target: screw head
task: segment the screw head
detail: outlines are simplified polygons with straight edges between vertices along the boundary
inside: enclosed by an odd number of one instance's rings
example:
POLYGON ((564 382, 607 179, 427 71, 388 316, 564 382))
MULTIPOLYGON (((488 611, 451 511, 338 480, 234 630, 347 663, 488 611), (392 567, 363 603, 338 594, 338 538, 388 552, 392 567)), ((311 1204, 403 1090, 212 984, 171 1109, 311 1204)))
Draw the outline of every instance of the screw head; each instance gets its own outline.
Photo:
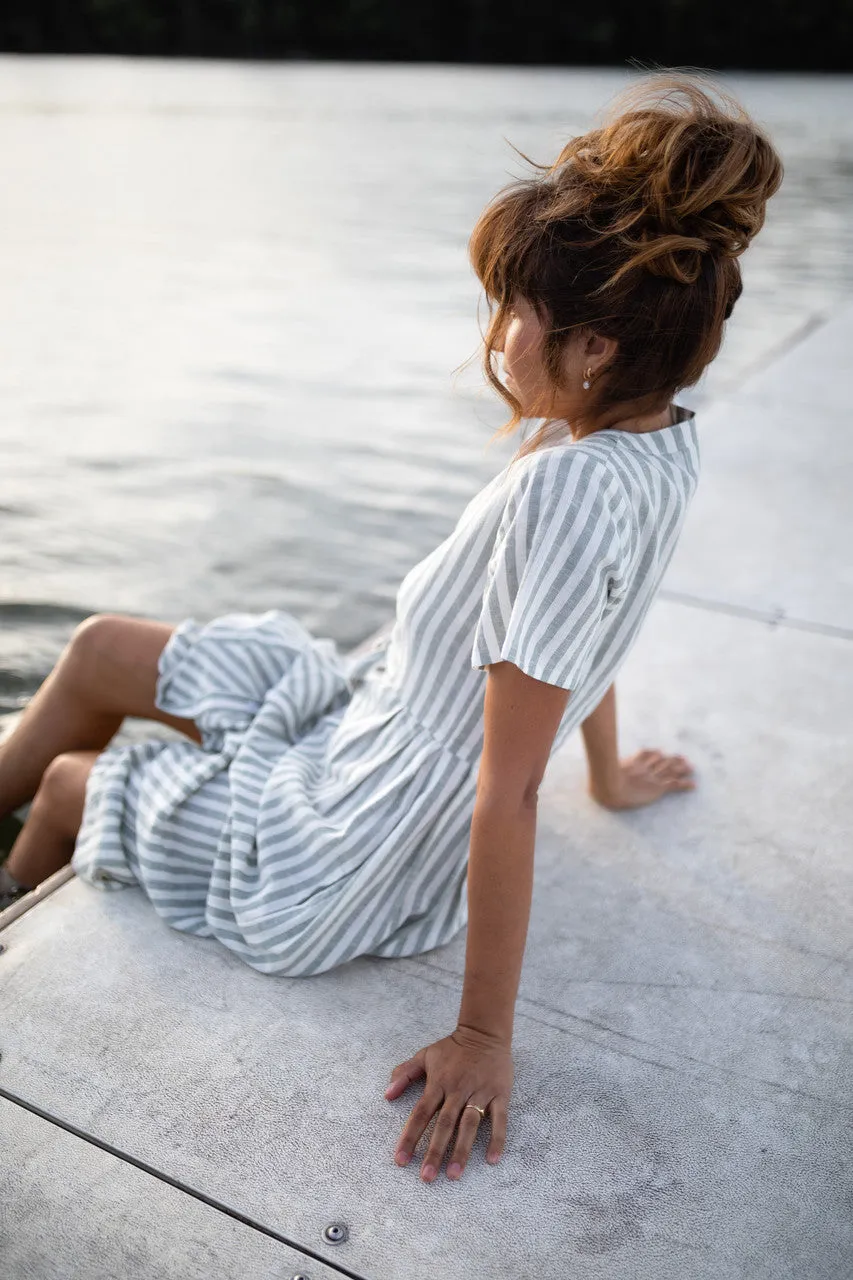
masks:
POLYGON ((339 1223, 331 1223, 324 1229, 323 1234, 324 1239, 329 1243, 338 1244, 343 1243, 348 1237, 348 1231, 346 1225, 339 1223))
POLYGON ((303 1273, 297 1273, 291 1277, 291 1280, 310 1280, 309 1276, 303 1273))

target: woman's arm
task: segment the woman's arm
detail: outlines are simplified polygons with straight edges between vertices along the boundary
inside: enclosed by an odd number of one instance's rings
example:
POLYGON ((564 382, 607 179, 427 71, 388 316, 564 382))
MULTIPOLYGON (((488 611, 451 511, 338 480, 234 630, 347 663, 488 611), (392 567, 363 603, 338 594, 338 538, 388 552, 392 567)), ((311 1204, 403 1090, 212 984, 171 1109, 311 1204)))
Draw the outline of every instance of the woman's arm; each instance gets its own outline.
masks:
POLYGON ((532 890, 537 791, 570 692, 531 678, 509 661, 489 664, 484 704, 485 731, 469 845, 466 963, 458 1024, 452 1033, 395 1066, 385 1097, 393 1101, 412 1081, 426 1075, 424 1091, 403 1128, 395 1158, 399 1164, 407 1163, 434 1114, 437 1118, 421 1170, 421 1178, 432 1182, 458 1124, 448 1177, 460 1177, 470 1155, 482 1110, 491 1117, 491 1135, 486 1160, 497 1161, 503 1151, 513 1072, 511 1045, 515 1004, 528 926, 532 890))
POLYGON ((476 799, 471 826, 468 869, 468 919, 465 974, 458 1023, 510 1045, 531 904, 538 790, 570 691, 532 678, 508 661, 489 665, 484 706, 484 746, 479 768, 476 799))
POLYGON ((602 804, 609 804, 618 791, 620 772, 620 764, 618 752, 615 681, 610 686, 596 708, 580 725, 589 764, 589 793, 602 804))
MULTIPOLYGON (((458 1024, 510 1045, 532 896, 537 793, 569 695, 567 690, 532 679, 509 662, 490 666, 485 705, 485 739, 471 828, 468 871, 468 923, 464 982, 458 1024)), ((625 808, 649 802, 667 791, 692 787, 690 764, 681 756, 669 756, 647 749, 622 762, 618 750, 615 682, 581 726, 589 764, 590 794, 609 808, 625 808)))
POLYGON ((476 802, 471 826, 467 886, 469 916, 467 930, 465 975, 457 1025, 475 1030, 510 1046, 512 1040, 514 1011, 526 942, 532 893, 536 818, 535 800, 528 802, 509 796, 484 796, 476 802))
MULTIPOLYGON (((538 790, 570 692, 530 677, 508 660, 489 665, 484 705, 485 733, 470 835, 468 870, 468 920, 465 973, 456 1030, 394 1067, 385 1097, 394 1101, 413 1081, 425 1075, 426 1084, 403 1129, 395 1159, 405 1165, 435 1115, 436 1120, 420 1176, 432 1182, 458 1125, 448 1177, 460 1177, 472 1150, 481 1111, 488 1109, 492 1130, 486 1159, 495 1162, 503 1152, 513 1071, 511 1049, 515 1006, 530 915, 538 790)), ((661 792, 694 785, 683 776, 690 768, 683 759, 645 751, 620 766, 618 789, 612 808, 647 802, 661 792)), ((615 691, 611 688, 595 713, 583 724, 596 783, 604 787, 615 750, 615 691)))

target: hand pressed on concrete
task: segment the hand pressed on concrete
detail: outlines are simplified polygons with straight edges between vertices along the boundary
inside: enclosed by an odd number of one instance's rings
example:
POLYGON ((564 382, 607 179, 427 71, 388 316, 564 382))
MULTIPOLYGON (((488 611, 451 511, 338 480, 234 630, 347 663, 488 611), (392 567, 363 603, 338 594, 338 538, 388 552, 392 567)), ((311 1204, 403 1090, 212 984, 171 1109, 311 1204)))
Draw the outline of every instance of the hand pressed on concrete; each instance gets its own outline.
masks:
POLYGON ((683 755, 668 755, 657 749, 643 749, 633 755, 620 760, 617 773, 607 786, 591 782, 588 788, 589 794, 604 807, 615 810, 631 808, 646 805, 671 792, 696 789, 692 766, 683 755))
POLYGON ((427 1182, 434 1182, 448 1146, 456 1133, 447 1170, 448 1179, 458 1180, 464 1171, 482 1118, 477 1110, 465 1105, 469 1102, 486 1111, 492 1127, 486 1158, 492 1164, 498 1161, 505 1146, 507 1114, 514 1076, 511 1045, 500 1039, 461 1024, 449 1035, 423 1049, 391 1070, 392 1080, 385 1092, 386 1099, 392 1100, 401 1095, 411 1082, 426 1076, 422 1095, 413 1108, 404 1127, 395 1152, 395 1163, 406 1165, 434 1115, 436 1122, 421 1168, 421 1179, 427 1182))

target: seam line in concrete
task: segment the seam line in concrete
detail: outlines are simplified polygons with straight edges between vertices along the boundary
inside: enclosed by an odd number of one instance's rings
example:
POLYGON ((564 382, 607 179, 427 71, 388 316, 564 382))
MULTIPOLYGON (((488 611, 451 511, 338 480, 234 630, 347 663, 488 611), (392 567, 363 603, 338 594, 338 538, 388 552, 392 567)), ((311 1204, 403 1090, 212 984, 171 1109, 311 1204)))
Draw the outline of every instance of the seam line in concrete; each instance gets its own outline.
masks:
POLYGON ((308 1246, 277 1232, 254 1219, 148 1164, 144 1161, 91 1134, 0 1087, 0 1098, 20 1107, 61 1129, 188 1195, 227 1216, 319 1263, 333 1271, 352 1280, 368 1280, 364 1276, 341 1265, 314 1251, 308 1246))
POLYGON ((717 600, 712 600, 671 589, 661 588, 657 597, 673 602, 713 612, 727 613, 732 615, 766 623, 774 627, 779 626, 797 630, 806 631, 853 641, 853 629, 839 626, 786 616, 784 609, 768 610, 733 604, 717 600))
MULTIPOLYGON (((577 1013, 557 1008, 527 996, 518 996, 516 1016, 551 1028, 580 1041, 614 1054, 677 1073, 687 1073, 704 1077, 717 1075, 735 1079, 741 1084, 759 1089, 773 1089, 789 1096, 803 1098, 827 1109, 853 1110, 850 1104, 828 1096, 817 1094, 778 1081, 757 1076, 638 1037, 577 1013), (657 1055, 651 1056, 618 1044, 619 1039, 657 1055), (568 1024, 576 1024, 590 1030, 594 1035, 587 1034, 568 1024), (664 1055, 669 1061, 663 1060, 659 1055, 664 1055)), ((458 976, 432 962, 419 960, 415 957, 399 957, 398 961, 406 962, 408 973, 422 981, 440 986, 458 986, 458 976), (426 971, 457 979, 456 985, 426 975, 426 971)))

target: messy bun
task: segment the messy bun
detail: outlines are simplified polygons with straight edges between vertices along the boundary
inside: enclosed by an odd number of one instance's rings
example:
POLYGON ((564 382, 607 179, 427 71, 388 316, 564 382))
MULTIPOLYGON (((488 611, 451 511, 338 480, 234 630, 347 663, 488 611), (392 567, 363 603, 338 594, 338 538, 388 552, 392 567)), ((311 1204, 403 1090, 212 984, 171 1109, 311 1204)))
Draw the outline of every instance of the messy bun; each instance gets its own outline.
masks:
MULTIPOLYGON (((514 297, 525 297, 546 323, 544 361, 553 384, 561 388, 561 358, 567 341, 581 328, 617 340, 615 359, 596 377, 582 422, 572 420, 576 438, 594 431, 617 405, 637 416, 664 408, 679 389, 693 385, 720 349, 724 327, 743 288, 738 260, 764 223, 766 201, 777 191, 783 176, 782 162, 770 142, 735 99, 701 75, 671 72, 646 77, 617 96, 601 126, 568 142, 552 165, 532 164, 538 174, 505 187, 480 216, 469 243, 471 261, 489 300, 491 316, 485 339, 484 367, 488 378, 514 411, 500 435, 512 432, 521 420, 521 405, 496 376, 492 346, 514 297)), ((519 450, 524 453, 541 441, 541 433, 519 450)))

